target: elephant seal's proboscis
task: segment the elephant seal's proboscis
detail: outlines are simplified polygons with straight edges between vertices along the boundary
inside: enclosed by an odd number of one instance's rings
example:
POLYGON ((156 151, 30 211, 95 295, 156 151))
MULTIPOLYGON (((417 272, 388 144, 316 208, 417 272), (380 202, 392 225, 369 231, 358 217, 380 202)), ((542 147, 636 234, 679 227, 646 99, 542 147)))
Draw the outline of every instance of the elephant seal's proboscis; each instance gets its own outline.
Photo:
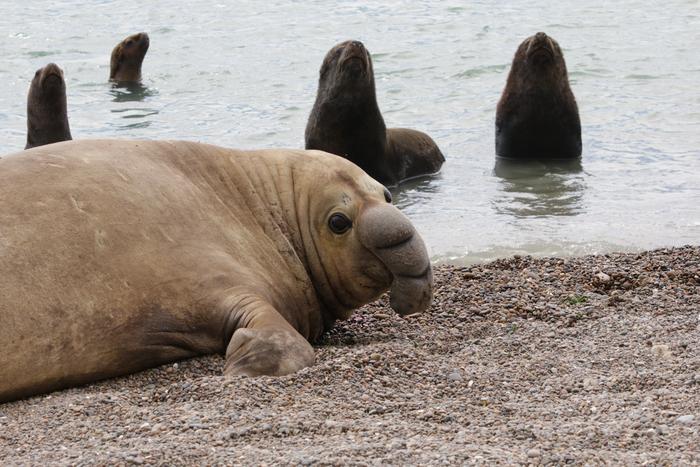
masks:
POLYGON ((0 401, 6 401, 137 371, 189 357, 217 352, 225 354, 225 375, 285 375, 314 364, 314 352, 310 344, 337 319, 345 319, 355 309, 390 289, 392 307, 402 316, 422 312, 432 300, 432 268, 423 242, 407 218, 389 203, 386 189, 349 161, 320 151, 270 150, 244 152, 191 142, 159 141, 82 140, 55 144, 0 158, 0 340, 4 352, 0 368, 0 401))

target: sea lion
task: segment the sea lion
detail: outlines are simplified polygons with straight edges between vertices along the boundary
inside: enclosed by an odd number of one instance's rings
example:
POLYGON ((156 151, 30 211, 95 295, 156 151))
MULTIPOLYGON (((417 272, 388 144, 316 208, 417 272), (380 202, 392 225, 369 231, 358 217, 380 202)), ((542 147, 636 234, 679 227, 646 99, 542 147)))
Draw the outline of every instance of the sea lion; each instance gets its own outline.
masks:
POLYGON ((349 318, 351 311, 391 288, 391 305, 401 316, 417 313, 429 306, 432 295, 432 269, 423 241, 405 216, 391 204, 388 191, 351 162, 320 151, 285 150, 237 151, 199 143, 170 141, 80 140, 30 150, 0 158, 0 348, 0 402, 130 373, 192 356, 218 352, 226 355, 225 374, 284 375, 314 364, 314 353, 310 344, 337 319, 349 318))
POLYGON ((147 33, 142 32, 127 37, 114 47, 111 55, 110 66, 110 80, 121 82, 136 82, 141 80, 141 69, 144 58, 148 50, 150 41, 147 33))
POLYGON ((53 63, 50 63, 44 67, 37 70, 30 85, 27 101, 27 137, 25 149, 72 139, 67 113, 66 87, 63 72, 60 67, 53 63))
POLYGON ((556 41, 541 31, 521 43, 514 57, 506 85, 497 107, 495 127, 496 154, 501 157, 520 159, 549 160, 579 158, 582 151, 580 118, 575 98, 569 84, 567 69, 561 48, 556 41))
POLYGON ((308 120, 305 132, 305 149, 318 149, 342 156, 352 161, 381 183, 388 185, 395 185, 408 178, 435 173, 440 169, 445 159, 435 142, 426 134, 415 130, 399 128, 387 129, 377 103, 371 55, 360 41, 345 41, 334 46, 327 54, 320 69, 319 85, 315 102, 308 120))

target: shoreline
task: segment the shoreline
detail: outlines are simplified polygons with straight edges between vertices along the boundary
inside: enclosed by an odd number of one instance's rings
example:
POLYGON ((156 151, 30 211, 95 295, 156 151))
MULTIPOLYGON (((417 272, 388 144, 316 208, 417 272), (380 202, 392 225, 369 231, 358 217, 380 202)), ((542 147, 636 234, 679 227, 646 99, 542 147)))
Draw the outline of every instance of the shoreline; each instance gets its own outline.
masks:
POLYGON ((163 464, 363 464, 558 463, 685 464, 700 463, 700 245, 638 252, 555 258, 512 257, 464 266, 435 265, 435 299, 428 312, 404 319, 389 309, 386 297, 357 311, 348 321, 339 323, 316 346, 316 365, 284 378, 222 378, 223 359, 219 356, 202 357, 103 382, 0 405, 0 461, 4 464, 163 464))

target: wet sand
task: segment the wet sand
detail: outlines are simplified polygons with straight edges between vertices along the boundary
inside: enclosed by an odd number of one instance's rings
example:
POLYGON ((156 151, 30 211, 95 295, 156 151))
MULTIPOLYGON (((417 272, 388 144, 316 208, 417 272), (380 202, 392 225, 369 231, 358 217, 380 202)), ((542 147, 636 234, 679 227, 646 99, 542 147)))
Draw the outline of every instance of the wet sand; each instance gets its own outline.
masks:
POLYGON ((382 464, 539 463, 700 464, 700 247, 686 247, 633 254, 615 254, 565 259, 516 257, 470 267, 437 266, 435 301, 428 313, 404 319, 393 314, 385 298, 358 311, 348 322, 338 324, 317 347, 317 364, 294 375, 280 378, 222 378, 223 359, 218 356, 203 357, 125 377, 0 406, 0 464, 284 464, 318 465, 337 464, 382 464))

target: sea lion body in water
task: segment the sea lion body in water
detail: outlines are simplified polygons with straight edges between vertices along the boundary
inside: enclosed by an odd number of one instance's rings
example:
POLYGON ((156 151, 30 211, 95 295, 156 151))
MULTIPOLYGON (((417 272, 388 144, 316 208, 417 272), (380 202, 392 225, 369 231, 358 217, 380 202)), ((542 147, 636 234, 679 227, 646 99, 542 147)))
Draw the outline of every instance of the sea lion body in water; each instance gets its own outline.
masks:
POLYGON ((66 87, 63 72, 55 63, 50 63, 44 67, 37 70, 30 86, 27 101, 27 138, 25 149, 72 139, 67 112, 67 106, 66 87))
POLYGON ((226 355, 225 374, 283 375, 313 364, 314 353, 310 343, 337 319, 346 319, 356 307, 373 300, 390 287, 392 307, 402 316, 419 312, 429 305, 432 294, 432 272, 425 246, 410 222, 390 202, 387 190, 349 161, 320 151, 285 150, 239 151, 183 141, 79 140, 4 156, 0 160, 0 342, 0 402, 134 372, 192 356, 218 352, 226 355))
POLYGON ((435 142, 426 134, 415 130, 399 128, 387 129, 377 103, 372 61, 369 52, 360 41, 346 41, 335 46, 327 54, 320 69, 317 97, 307 123, 305 134, 305 148, 318 149, 342 156, 352 161, 381 183, 388 185, 394 185, 405 179, 436 173, 441 167, 445 159, 435 142))
POLYGON ((143 61, 149 47, 150 41, 148 33, 142 32, 127 37, 114 47, 111 55, 110 66, 110 80, 118 82, 137 82, 141 80, 141 70, 143 61))
POLYGON ((569 84, 567 69, 561 49, 556 41, 540 31, 521 43, 514 57, 506 85, 497 107, 496 120, 496 154, 501 157, 520 159, 549 160, 579 158, 582 150, 580 118, 575 98, 569 84))

